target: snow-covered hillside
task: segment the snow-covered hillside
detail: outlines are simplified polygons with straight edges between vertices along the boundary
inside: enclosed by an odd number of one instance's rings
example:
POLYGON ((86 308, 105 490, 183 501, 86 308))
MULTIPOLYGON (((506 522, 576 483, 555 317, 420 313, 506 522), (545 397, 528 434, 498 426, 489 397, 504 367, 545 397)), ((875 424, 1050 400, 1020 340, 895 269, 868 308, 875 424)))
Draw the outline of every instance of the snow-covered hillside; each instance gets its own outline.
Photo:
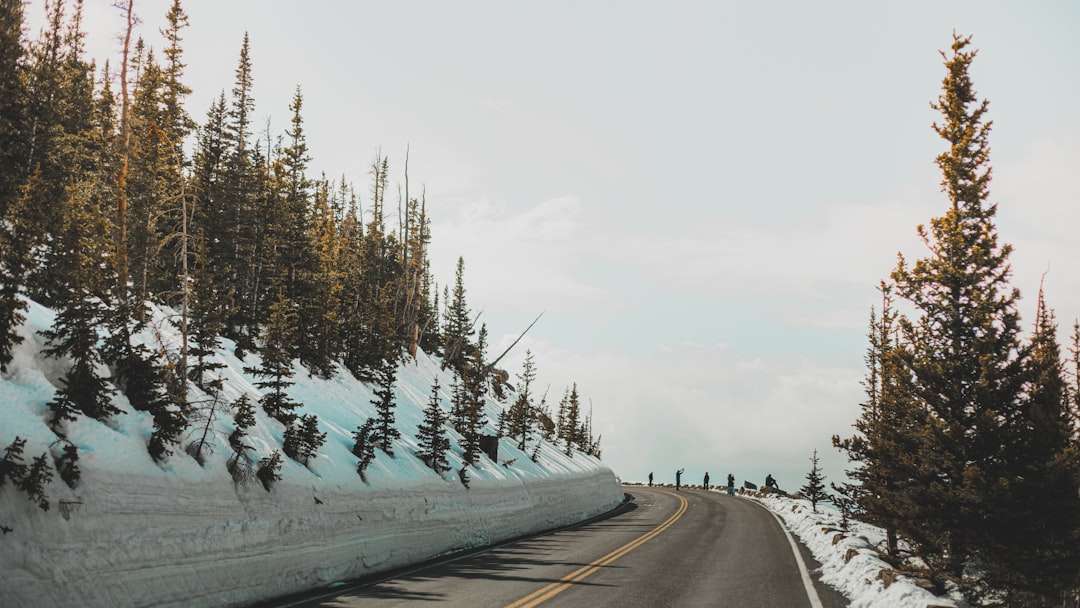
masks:
MULTIPOLYGON (((236 485, 225 465, 231 453, 226 437, 236 427, 227 412, 216 415, 212 436, 216 449, 203 466, 179 450, 160 466, 147 455, 146 446, 153 429, 151 415, 132 409, 122 395, 114 396, 114 404, 125 412, 105 424, 83 416, 69 426, 68 438, 78 447, 81 481, 73 491, 55 476, 45 489, 51 509, 42 511, 9 482, 0 489, 0 523, 11 530, 0 536, 0 606, 42 606, 237 605, 382 571, 439 555, 580 521, 618 506, 623 496, 614 473, 596 459, 577 453, 571 458, 545 443, 535 463, 508 439, 500 440, 498 463, 485 456, 470 471, 470 488, 463 487, 455 471, 439 476, 416 457, 416 432, 435 377, 439 378, 444 406, 449 410, 449 378, 436 360, 423 354, 401 365, 396 388, 397 426, 404 436, 395 443, 395 459, 380 452, 361 480, 352 451, 354 430, 374 412, 371 389, 344 372, 329 381, 311 377, 299 366, 288 396, 305 405, 298 413, 316 414, 327 440, 307 468, 285 457, 280 480, 268 493, 258 481, 236 485)), ((0 450, 19 437, 26 439, 25 462, 53 449, 57 438, 46 423, 48 403, 65 370, 64 362, 41 357, 43 339, 37 332, 52 325, 53 313, 31 302, 22 333, 26 341, 16 349, 8 373, 0 377, 0 450)), ((245 391, 257 402, 259 392, 242 368, 255 364, 257 353, 238 361, 227 341, 218 355, 223 365, 224 399, 230 402, 245 391)), ((282 447, 284 426, 259 410, 247 440, 263 457, 282 447)), ((153 347, 175 347, 177 336, 161 310, 154 310, 154 320, 138 338, 153 347)), ((450 465, 461 468, 459 438, 450 430, 453 443, 450 465)), ((498 408, 489 399, 488 417, 497 420, 498 408)))

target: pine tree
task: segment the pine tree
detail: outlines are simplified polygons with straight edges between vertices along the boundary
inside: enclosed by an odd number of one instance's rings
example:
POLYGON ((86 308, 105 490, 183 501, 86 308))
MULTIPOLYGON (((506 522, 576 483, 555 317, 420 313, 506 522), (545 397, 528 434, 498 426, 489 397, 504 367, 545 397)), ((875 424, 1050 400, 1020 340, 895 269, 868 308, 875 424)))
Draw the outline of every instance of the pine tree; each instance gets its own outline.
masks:
POLYGON ((374 428, 376 421, 374 418, 369 418, 360 426, 354 434, 354 445, 351 452, 360 459, 358 463, 357 470, 363 481, 367 481, 365 471, 375 457, 375 443, 373 439, 374 428))
POLYGON ((825 478, 819 466, 819 460, 816 448, 811 458, 812 468, 806 475, 807 483, 803 486, 799 490, 803 497, 811 502, 813 512, 817 513, 817 503, 828 500, 824 482, 825 478))
POLYGON ((920 437, 927 424, 924 412, 916 404, 908 372, 911 350, 901 343, 898 313, 893 306, 892 286, 884 282, 879 285, 882 300, 880 318, 871 308, 866 355, 867 375, 863 383, 867 399, 861 404, 862 413, 854 425, 858 434, 849 438, 833 437, 833 445, 845 453, 855 466, 846 473, 855 482, 832 487, 840 494, 839 500, 859 514, 863 521, 883 528, 886 532, 888 554, 895 559, 899 558, 898 530, 920 506, 910 499, 919 487, 932 483, 932 459, 919 457, 920 437))
MULTIPOLYGON (((24 23, 23 2, 19 0, 0 0, 0 72, 6 76, 0 81, 0 218, 6 217, 9 205, 19 197, 21 188, 28 172, 25 163, 29 136, 28 121, 27 75, 22 37, 22 30, 24 23)), ((4 353, 0 347, 0 357, 4 353)), ((5 362, 0 358, 0 364, 5 362)))
POLYGON ((26 474, 20 482, 19 486, 29 499, 45 511, 49 511, 49 503, 44 487, 53 479, 53 474, 47 460, 47 453, 40 456, 35 457, 26 474))
POLYGON ((446 455, 450 448, 450 442, 445 433, 446 414, 442 408, 439 396, 439 385, 438 378, 436 378, 428 405, 424 412, 424 420, 418 427, 416 438, 420 450, 418 455, 427 465, 440 474, 450 470, 446 455))
POLYGON ((468 401, 468 395, 466 390, 464 381, 459 372, 454 370, 450 388, 451 400, 450 425, 462 436, 466 431, 466 413, 468 401))
POLYGON ((51 329, 41 332, 48 342, 43 352, 47 357, 70 360, 72 365, 62 379, 63 386, 48 405, 53 414, 50 424, 57 430, 64 420, 73 420, 76 411, 101 421, 122 412, 111 403, 113 390, 105 378, 98 375, 97 368, 104 362, 98 346, 98 328, 104 323, 108 310, 98 295, 106 291, 107 275, 100 261, 110 259, 99 237, 104 231, 103 221, 89 184, 75 184, 65 202, 63 230, 56 237, 58 244, 52 260, 55 276, 62 278, 62 297, 57 299, 58 308, 55 322, 51 329))
POLYGON ((392 360, 386 360, 379 371, 378 386, 373 391, 375 398, 370 402, 376 407, 376 421, 372 429, 371 441, 390 456, 394 457, 393 442, 401 436, 400 431, 394 426, 396 404, 394 388, 396 383, 397 362, 392 360))
POLYGON ((3 457, 0 460, 0 487, 9 480, 16 485, 20 483, 27 473, 27 467, 23 462, 23 453, 25 449, 26 439, 16 436, 12 443, 5 448, 3 457))
POLYGON ((219 291, 227 298, 221 303, 226 315, 226 336, 234 340, 240 353, 254 348, 254 330, 258 318, 257 309, 259 277, 259 217, 256 211, 258 192, 257 158, 250 146, 251 128, 254 113, 253 82, 249 38, 245 31, 235 74, 234 86, 231 92, 231 104, 227 110, 222 96, 219 122, 216 112, 207 125, 207 145, 214 144, 219 133, 222 152, 220 180, 214 183, 214 198, 206 203, 206 231, 208 264, 223 269, 219 291))
POLYGON ((261 365, 254 368, 244 368, 246 372, 264 380, 255 382, 256 387, 266 390, 260 399, 260 405, 267 414, 288 426, 295 420, 296 414, 292 411, 301 405, 291 400, 284 391, 294 383, 290 380, 294 374, 292 363, 292 346, 295 340, 296 328, 296 314, 293 303, 285 298, 280 298, 271 306, 271 318, 265 332, 263 345, 260 349, 261 365))
POLYGON ((1001 505, 1002 486, 1017 473, 1016 465, 1028 456, 1014 452, 1006 422, 1021 414, 1026 351, 1019 342, 1018 291, 1009 285, 1011 245, 999 244, 994 220, 996 205, 986 203, 990 178, 987 111, 989 103, 977 100, 968 71, 976 52, 965 50, 971 39, 954 35, 951 57, 944 54, 947 71, 942 94, 933 106, 945 121, 933 129, 949 146, 935 161, 943 173, 942 188, 951 203, 946 215, 931 220, 929 231, 920 226, 919 233, 931 252, 910 267, 902 255, 893 276, 899 294, 913 305, 916 317, 903 323, 910 348, 908 363, 914 398, 928 415, 918 435, 920 466, 930 481, 908 488, 907 535, 936 580, 946 576, 971 591, 962 574, 966 565, 986 554, 1001 505))
POLYGON ((1007 446, 1003 453, 1016 457, 1016 461, 1008 463, 1010 475, 998 491, 987 514, 992 518, 987 546, 983 547, 987 579, 998 591, 1005 590, 1010 605, 1037 606, 1058 606, 1062 599, 1080 586, 1080 500, 1076 489, 1080 481, 1080 452, 1075 423, 1075 405, 1070 405, 1053 312, 1047 307, 1041 287, 1038 296, 1035 325, 1026 366, 1026 385, 1017 411, 1004 422, 1007 446))
POLYGON ((12 358, 12 348, 23 341, 16 328, 24 321, 23 312, 27 307, 20 295, 30 258, 29 241, 22 212, 9 213, 17 200, 25 197, 24 185, 27 173, 24 165, 28 132, 26 77, 22 39, 23 5, 20 0, 0 0, 0 70, 5 76, 0 82, 0 372, 5 372, 12 358))
POLYGON ((317 416, 305 414, 300 417, 298 423, 291 424, 285 431, 283 448, 287 456, 306 466, 309 464, 311 458, 317 453, 319 448, 324 444, 327 434, 319 432, 317 416))
POLYGON ((282 479, 280 472, 282 465, 281 454, 275 450, 271 456, 260 459, 256 475, 264 487, 267 492, 271 491, 274 484, 282 479))
POLYGON ((467 305, 464 284, 464 259, 459 257, 456 268, 454 289, 451 298, 446 299, 447 310, 444 316, 444 324, 442 330, 444 359, 443 368, 449 368, 463 371, 471 351, 470 337, 472 336, 474 322, 470 319, 471 313, 467 305))
POLYGON ((582 444, 580 400, 575 382, 571 388, 567 388, 559 407, 558 438, 564 442, 565 454, 572 457, 574 447, 581 448, 582 444))
POLYGON ((485 403, 486 353, 487 332, 486 325, 482 325, 478 336, 477 343, 464 363, 465 367, 462 385, 463 390, 462 435, 463 462, 468 466, 476 463, 481 452, 480 445, 480 433, 485 423, 484 410, 485 403))
POLYGON ((78 465, 78 451, 75 445, 65 440, 61 440, 63 444, 58 456, 54 447, 54 457, 55 467, 61 479, 70 488, 76 488, 81 478, 81 470, 78 465))
POLYGON ((241 482, 247 481, 253 474, 247 454, 255 450, 254 446, 246 444, 247 430, 251 428, 256 424, 254 407, 246 393, 242 393, 232 404, 235 427, 234 431, 229 435, 228 442, 234 454, 227 463, 227 468, 233 477, 234 481, 241 482))
POLYGON ((48 464, 46 454, 34 458, 32 464, 28 466, 23 463, 23 453, 26 443, 26 439, 16 436, 12 443, 4 450, 4 454, 0 461, 0 487, 9 481, 25 493, 29 499, 46 512, 50 507, 44 491, 45 486, 52 480, 52 472, 48 464))
POLYGON ((535 423, 537 412, 533 403, 532 384, 537 376, 532 352, 527 350, 521 374, 517 374, 518 384, 517 397, 511 406, 508 415, 508 433, 510 437, 517 438, 519 450, 525 451, 535 423))

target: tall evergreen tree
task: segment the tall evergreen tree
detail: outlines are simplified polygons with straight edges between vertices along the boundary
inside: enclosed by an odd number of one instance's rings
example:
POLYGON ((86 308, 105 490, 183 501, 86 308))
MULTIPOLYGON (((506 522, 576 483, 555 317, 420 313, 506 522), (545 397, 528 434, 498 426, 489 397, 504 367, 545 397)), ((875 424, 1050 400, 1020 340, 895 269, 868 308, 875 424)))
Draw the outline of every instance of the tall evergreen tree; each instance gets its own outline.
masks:
POLYGON ((928 482, 910 486, 907 533, 934 578, 949 577, 971 594, 978 591, 963 575, 966 565, 982 562, 986 566, 1001 556, 995 528, 1008 518, 1011 483, 1029 470, 1030 455, 1018 449, 1017 429, 1031 422, 1024 398, 1028 351, 1019 339, 1018 291, 1009 285, 1011 246, 999 243, 995 223, 996 205, 986 203, 990 179, 988 102, 977 100, 968 71, 976 52, 967 49, 971 38, 954 35, 951 55, 943 54, 947 71, 942 94, 933 106, 944 120, 933 129, 949 146, 935 161, 943 173, 942 188, 951 203, 945 215, 931 220, 929 231, 921 226, 919 232, 931 253, 910 266, 902 256, 893 275, 899 294, 913 306, 915 317, 902 323, 911 349, 907 359, 914 398, 928 416, 917 438, 928 482))
POLYGON ((848 477, 858 483, 834 486, 867 523, 879 526, 886 531, 888 554, 895 559, 899 557, 898 530, 920 506, 910 501, 911 487, 932 483, 929 462, 917 455, 921 445, 919 438, 926 425, 925 413, 915 402, 908 371, 909 350, 900 342, 898 313, 893 305, 892 286, 883 281, 878 288, 882 298, 880 318, 871 309, 866 357, 867 375, 863 383, 867 399, 861 404, 862 412, 855 424, 857 434, 849 438, 833 437, 833 445, 846 453, 854 468, 847 471, 848 477))
POLYGON ((1010 606, 1059 606, 1062 598, 1080 588, 1080 465, 1074 405, 1070 405, 1053 312, 1047 307, 1040 287, 1034 331, 1026 369, 1026 385, 1017 410, 1002 422, 1007 434, 1005 454, 1015 455, 1016 461, 1009 464, 1009 477, 1001 482, 990 516, 995 519, 989 527, 990 538, 983 557, 988 579, 998 590, 1006 590, 1010 606))
POLYGON ((485 362, 487 335, 486 325, 482 325, 475 346, 472 350, 471 355, 464 363, 465 369, 462 382, 464 402, 462 436, 463 460, 467 466, 475 464, 481 452, 480 445, 480 436, 487 419, 484 413, 487 371, 485 362))
POLYGON ((109 277, 101 262, 109 259, 109 251, 100 236, 105 230, 104 217, 89 185, 76 184, 65 200, 63 230, 57 235, 58 247, 54 248, 53 267, 63 289, 53 327, 41 333, 47 339, 46 356, 70 361, 70 367, 62 379, 63 386, 48 405, 54 414, 50 423, 57 430, 64 420, 74 420, 73 414, 79 412, 99 420, 104 420, 121 411, 110 402, 114 391, 106 378, 99 375, 98 368, 104 363, 99 346, 98 330, 107 315, 106 305, 98 295, 107 291, 109 277))
POLYGON ((24 17, 22 0, 0 0, 0 73, 6 75, 0 81, 0 218, 4 218, 10 205, 20 196, 21 187, 27 176, 26 159, 29 121, 26 82, 27 77, 22 36, 24 17))

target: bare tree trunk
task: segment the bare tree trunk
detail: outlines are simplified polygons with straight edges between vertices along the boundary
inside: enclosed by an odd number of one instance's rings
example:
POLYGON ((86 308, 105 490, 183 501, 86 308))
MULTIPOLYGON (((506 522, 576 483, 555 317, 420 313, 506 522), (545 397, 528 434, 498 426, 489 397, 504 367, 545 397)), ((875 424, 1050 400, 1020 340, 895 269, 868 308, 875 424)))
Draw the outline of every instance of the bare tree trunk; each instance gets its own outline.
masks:
POLYGON ((121 300, 126 304, 127 298, 127 160, 131 155, 131 101, 127 86, 127 66, 131 49, 132 33, 136 22, 134 8, 135 0, 127 0, 126 5, 122 4, 117 5, 124 14, 128 26, 124 30, 124 39, 122 59, 120 66, 120 173, 117 177, 117 281, 121 300))

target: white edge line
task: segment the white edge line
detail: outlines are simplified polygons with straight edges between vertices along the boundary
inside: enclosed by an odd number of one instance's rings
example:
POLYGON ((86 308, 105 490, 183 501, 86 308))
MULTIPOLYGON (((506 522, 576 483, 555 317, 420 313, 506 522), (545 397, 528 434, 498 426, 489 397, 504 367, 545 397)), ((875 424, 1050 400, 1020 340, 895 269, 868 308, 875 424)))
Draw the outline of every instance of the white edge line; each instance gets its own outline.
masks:
POLYGON ((762 505, 779 523, 781 527, 790 543, 795 558, 800 571, 806 592, 812 608, 824 608, 814 586, 797 544, 787 527, 784 521, 773 511, 762 505))

